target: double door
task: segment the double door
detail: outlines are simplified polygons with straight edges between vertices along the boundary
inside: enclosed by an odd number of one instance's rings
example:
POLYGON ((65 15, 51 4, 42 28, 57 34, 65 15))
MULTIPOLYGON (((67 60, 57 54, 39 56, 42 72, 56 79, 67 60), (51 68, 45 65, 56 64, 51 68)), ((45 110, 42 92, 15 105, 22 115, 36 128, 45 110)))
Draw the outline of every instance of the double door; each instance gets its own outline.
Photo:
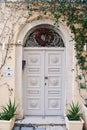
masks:
POLYGON ((63 114, 64 106, 64 86, 63 82, 64 74, 64 50, 56 50, 58 49, 52 50, 48 49, 44 50, 36 49, 37 50, 31 49, 24 49, 24 59, 26 62, 25 68, 23 72, 24 78, 23 91, 24 109, 24 114, 27 115, 61 115, 63 114))

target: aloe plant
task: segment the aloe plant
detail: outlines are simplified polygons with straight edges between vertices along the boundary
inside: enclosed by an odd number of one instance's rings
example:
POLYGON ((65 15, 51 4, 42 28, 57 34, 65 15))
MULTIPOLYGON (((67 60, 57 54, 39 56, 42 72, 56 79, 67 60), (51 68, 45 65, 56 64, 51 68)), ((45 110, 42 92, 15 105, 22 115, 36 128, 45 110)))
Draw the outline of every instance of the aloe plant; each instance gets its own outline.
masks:
POLYGON ((17 107, 17 105, 16 105, 14 100, 13 104, 9 98, 9 103, 7 105, 2 107, 2 113, 0 115, 0 120, 9 120, 15 116, 17 114, 15 114, 17 107))
POLYGON ((81 112, 81 106, 77 103, 78 104, 74 104, 73 101, 71 105, 70 103, 70 109, 68 109, 68 111, 67 116, 69 120, 81 120, 81 118, 83 114, 81 112))

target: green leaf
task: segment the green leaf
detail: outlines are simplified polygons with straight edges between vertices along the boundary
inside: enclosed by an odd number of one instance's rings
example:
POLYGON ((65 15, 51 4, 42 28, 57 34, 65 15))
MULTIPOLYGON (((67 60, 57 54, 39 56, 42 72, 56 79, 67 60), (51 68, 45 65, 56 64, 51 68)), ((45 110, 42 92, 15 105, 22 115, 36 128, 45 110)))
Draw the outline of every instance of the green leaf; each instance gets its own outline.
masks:
POLYGON ((80 118, 82 117, 82 113, 80 112, 81 110, 81 108, 79 104, 77 103, 78 104, 74 104, 73 101, 71 105, 70 103, 70 109, 68 109, 68 111, 67 116, 69 120, 82 120, 80 118))
POLYGON ((16 105, 14 100, 13 104, 9 98, 9 103, 5 106, 2 107, 2 113, 0 115, 0 119, 3 120, 9 120, 15 116, 17 114, 15 114, 17 107, 17 105, 16 105))

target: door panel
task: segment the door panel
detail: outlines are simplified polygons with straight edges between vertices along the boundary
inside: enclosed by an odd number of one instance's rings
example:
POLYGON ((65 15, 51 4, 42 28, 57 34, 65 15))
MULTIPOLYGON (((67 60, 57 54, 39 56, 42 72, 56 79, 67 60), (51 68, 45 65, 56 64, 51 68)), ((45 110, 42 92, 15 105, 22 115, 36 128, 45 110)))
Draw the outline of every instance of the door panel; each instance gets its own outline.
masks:
POLYGON ((45 91, 45 114, 48 115, 61 115, 62 113, 62 97, 63 99, 62 94, 62 77, 63 79, 62 72, 62 67, 63 69, 62 65, 63 61, 62 63, 63 58, 62 56, 62 52, 54 51, 46 51, 45 58, 45 76, 48 77, 47 82, 46 80, 45 91))
POLYGON ((61 51, 55 50, 57 51, 49 50, 25 50, 24 53, 24 60, 26 60, 26 64, 27 62, 24 72, 24 107, 25 115, 62 115, 64 106, 63 103, 63 82, 62 84, 63 78, 63 51, 61 51))
POLYGON ((44 73, 44 62, 43 64, 44 60, 43 61, 44 57, 44 53, 41 51, 37 52, 39 51, 25 51, 24 54, 24 58, 26 61, 26 66, 24 72, 24 76, 25 78, 24 83, 25 81, 24 85, 25 89, 24 87, 24 93, 25 97, 24 95, 25 100, 24 101, 24 105, 25 115, 43 115, 43 103, 44 99, 43 101, 44 95, 44 75, 43 77, 44 73))

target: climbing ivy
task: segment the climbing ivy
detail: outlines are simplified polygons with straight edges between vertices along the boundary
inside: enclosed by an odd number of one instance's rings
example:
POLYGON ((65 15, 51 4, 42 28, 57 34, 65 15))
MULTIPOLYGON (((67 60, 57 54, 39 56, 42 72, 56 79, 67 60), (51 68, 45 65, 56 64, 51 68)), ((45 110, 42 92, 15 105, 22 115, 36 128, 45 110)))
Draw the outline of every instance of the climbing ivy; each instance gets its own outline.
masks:
POLYGON ((76 56, 77 62, 76 67, 80 66, 79 67, 80 71, 79 70, 77 75, 77 76, 79 80, 79 84, 81 88, 87 88, 87 52, 84 51, 84 47, 86 43, 87 45, 87 0, 47 0, 49 1, 43 0, 39 0, 39 2, 30 2, 29 0, 27 8, 32 12, 35 8, 36 11, 37 9, 40 14, 38 17, 38 19, 42 18, 43 16, 48 14, 50 16, 54 17, 55 21, 55 25, 56 23, 58 26, 58 21, 62 20, 62 22, 65 22, 67 26, 71 29, 72 36, 72 40, 74 40, 75 41, 74 48, 76 51, 76 56), (81 70, 81 73, 78 73, 80 72, 81 70), (74 37, 73 35, 74 33, 74 37))

